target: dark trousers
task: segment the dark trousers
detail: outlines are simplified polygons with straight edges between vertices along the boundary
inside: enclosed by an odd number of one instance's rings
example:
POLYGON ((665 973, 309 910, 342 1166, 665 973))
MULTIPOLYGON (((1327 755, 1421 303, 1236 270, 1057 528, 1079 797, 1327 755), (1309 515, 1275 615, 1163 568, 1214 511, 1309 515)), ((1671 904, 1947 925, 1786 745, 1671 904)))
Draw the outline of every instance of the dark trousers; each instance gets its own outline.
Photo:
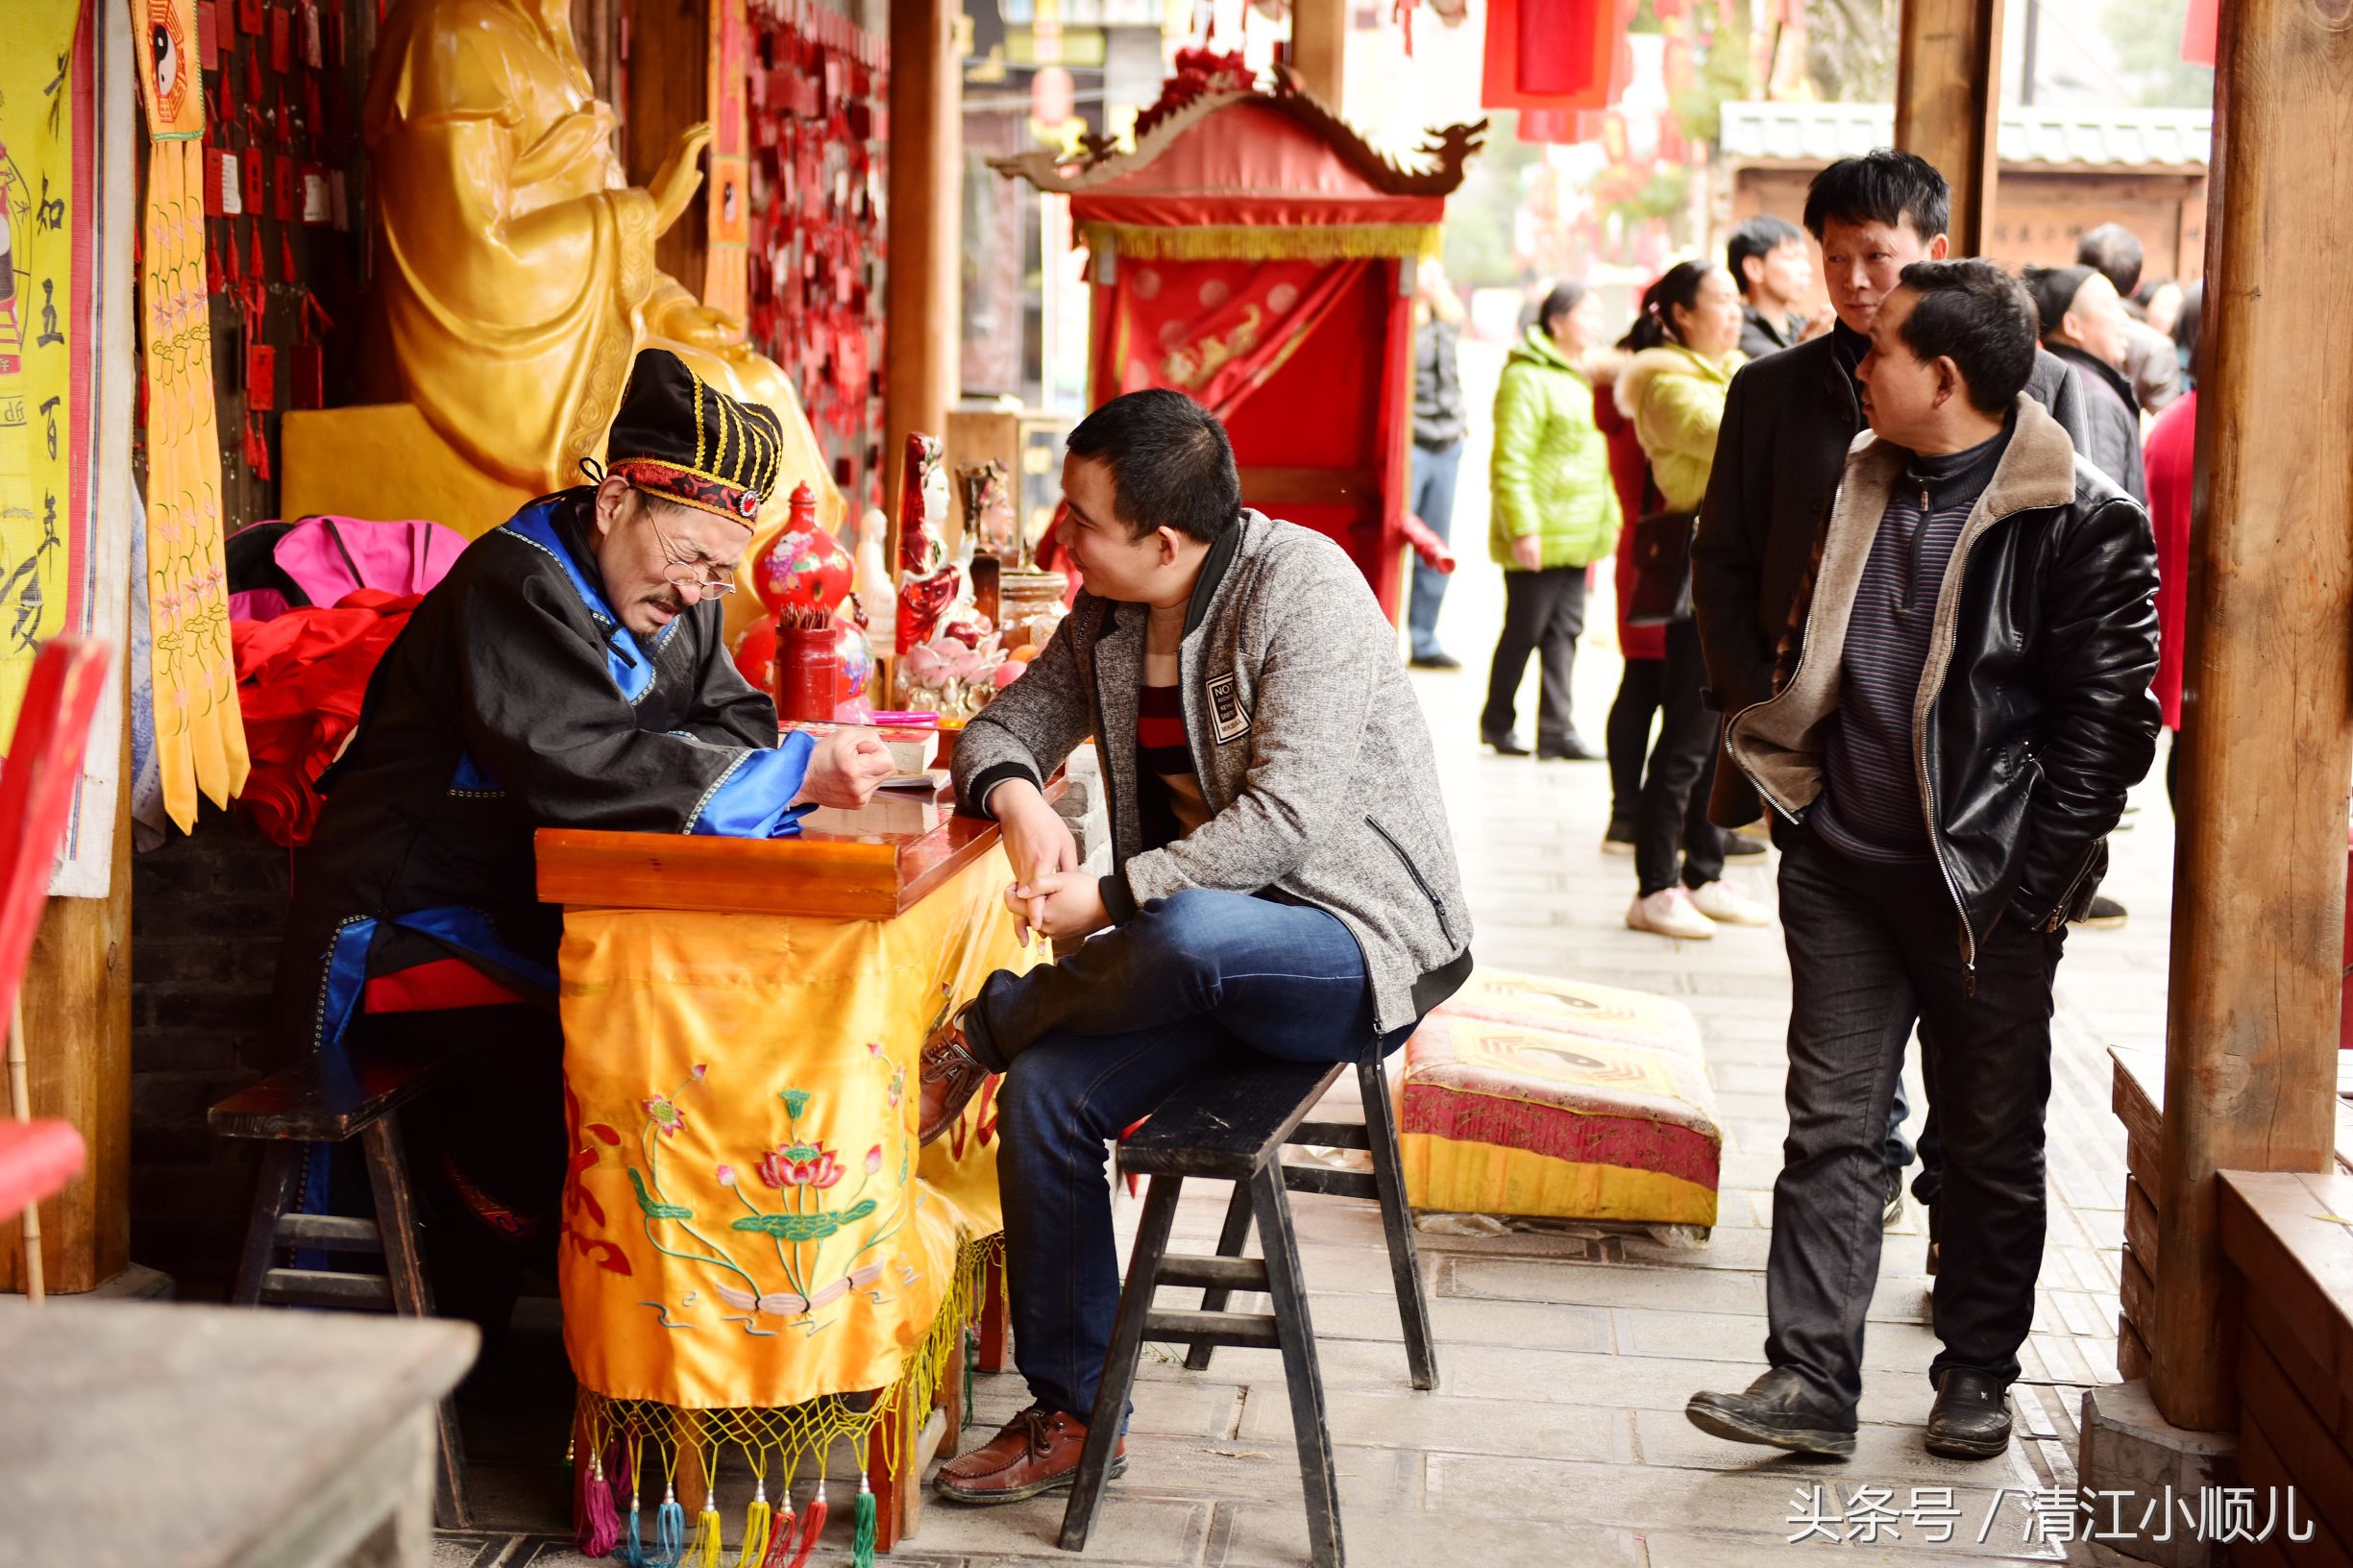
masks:
POLYGON ((1620 684, 1607 717, 1605 734, 1611 791, 1610 823, 1614 827, 1623 825, 1630 829, 1636 817, 1646 757, 1651 744, 1653 724, 1664 698, 1664 659, 1630 658, 1625 661, 1620 684))
POLYGON ((1778 888, 1793 980, 1784 1168, 1777 1182, 1768 1272, 1769 1362, 1800 1372, 1826 1411, 1851 1414, 1859 1400, 1866 1313, 1878 1272, 1888 1110, 1914 1023, 1926 1019, 1935 1048, 1924 1052, 1940 1143, 1939 1236, 1944 1260, 1934 1286, 1934 1329, 1942 1346, 1929 1376, 1959 1366, 2013 1381, 2031 1322, 2046 1230, 2045 1115, 2050 1088, 2049 1042, 2053 978, 2065 939, 2004 918, 1979 942, 1972 994, 1950 896, 1933 865, 1881 866, 1848 858, 1803 830, 1785 834, 1778 888))
MULTIPOLYGON (((1458 440, 1443 448, 1432 449, 1415 444, 1410 447, 1408 508, 1442 541, 1451 541, 1451 520, 1463 443, 1458 440)), ((1424 658, 1441 651, 1434 628, 1450 577, 1416 557, 1413 565, 1408 617, 1410 656, 1424 658)))
POLYGON ((1508 735, 1515 725, 1515 695, 1532 651, 1540 659, 1540 694, 1536 736, 1539 747, 1562 745, 1574 734, 1572 676, 1578 640, 1583 627, 1587 592, 1587 570, 1583 567, 1557 567, 1535 572, 1510 570, 1506 573, 1507 600, 1504 625, 1493 656, 1487 698, 1481 722, 1482 736, 1495 738, 1508 735))
POLYGON ((1685 620, 1667 626, 1660 732, 1649 758, 1636 814, 1635 845, 1639 892, 1646 896, 1673 886, 1678 878, 1678 845, 1682 846, 1681 881, 1695 889, 1721 877, 1724 860, 1723 841, 1706 817, 1721 729, 1721 716, 1704 702, 1705 671, 1695 622, 1685 620))
MULTIPOLYGON (((990 977, 964 1022, 976 1056, 1005 1076, 999 1090, 998 1175, 1004 1210, 1009 1292, 1016 1359, 1035 1401, 1085 1420, 1092 1409, 1121 1288, 1106 1169, 1107 1145, 1212 1059, 1238 1045, 1288 1060, 1353 1063, 1373 1040, 1371 993, 1361 951, 1345 926, 1326 911, 1233 893, 1189 890, 1148 904, 1128 923, 1090 940, 1059 963, 1018 976, 1002 970, 990 977)), ((1386 1045, 1401 1044, 1410 1029, 1400 1029, 1386 1045)))

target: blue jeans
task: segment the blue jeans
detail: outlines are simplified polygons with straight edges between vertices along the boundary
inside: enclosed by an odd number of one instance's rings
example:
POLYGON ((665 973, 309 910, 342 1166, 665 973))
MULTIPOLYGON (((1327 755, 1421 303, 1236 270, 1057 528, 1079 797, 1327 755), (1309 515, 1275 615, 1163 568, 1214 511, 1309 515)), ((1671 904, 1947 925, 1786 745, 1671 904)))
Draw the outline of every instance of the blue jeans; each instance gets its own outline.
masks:
POLYGON ((998 1163, 1016 1360, 1036 1402, 1086 1421, 1091 1414, 1121 1288, 1106 1169, 1107 1143, 1160 1106, 1179 1084, 1238 1044, 1289 1061, 1354 1062, 1373 1041, 1371 995, 1362 953, 1346 927, 1325 911, 1235 893, 1190 890, 1146 903, 1133 920, 1091 940, 1061 963, 1019 976, 1001 970, 990 977, 963 1020, 975 1055, 1005 1076, 998 1092, 998 1163))
MULTIPOLYGON (((1451 518, 1463 444, 1458 440, 1443 448, 1433 450, 1414 443, 1410 448, 1408 508, 1442 541, 1451 541, 1451 518)), ((1416 558, 1413 567, 1408 617, 1410 654, 1423 659, 1441 651, 1435 633, 1436 622, 1449 576, 1416 558)))

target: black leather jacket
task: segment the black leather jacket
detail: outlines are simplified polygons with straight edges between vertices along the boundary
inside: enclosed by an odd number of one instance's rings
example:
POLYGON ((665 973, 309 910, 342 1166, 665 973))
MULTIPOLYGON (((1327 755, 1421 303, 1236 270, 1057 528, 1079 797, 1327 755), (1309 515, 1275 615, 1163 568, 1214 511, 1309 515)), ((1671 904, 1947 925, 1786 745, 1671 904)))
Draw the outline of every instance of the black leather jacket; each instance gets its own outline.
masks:
MULTIPOLYGON (((2147 513, 2073 450, 2065 431, 2032 398, 2021 395, 2010 443, 1961 535, 1945 578, 1915 713, 1915 761, 1930 842, 1960 919, 1963 957, 1973 969, 1978 941, 2005 917, 2052 930, 2087 906, 2107 867, 2106 838, 2152 759, 2160 711, 2150 689, 2157 656, 2155 548, 2147 513)), ((1819 798, 1847 626, 1873 536, 1909 453, 1872 437, 1851 453, 1813 567, 1797 600, 1770 698, 1735 712, 1727 723, 1727 750, 1771 805, 1795 821, 1819 798)))

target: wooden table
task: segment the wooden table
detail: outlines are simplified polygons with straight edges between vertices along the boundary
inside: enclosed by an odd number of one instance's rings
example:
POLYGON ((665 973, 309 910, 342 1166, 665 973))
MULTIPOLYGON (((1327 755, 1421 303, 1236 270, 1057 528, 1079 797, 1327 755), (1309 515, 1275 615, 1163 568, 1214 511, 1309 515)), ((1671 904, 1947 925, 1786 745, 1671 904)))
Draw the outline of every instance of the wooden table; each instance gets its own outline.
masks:
POLYGON ((431 1557, 433 1409, 473 1361, 478 1335, 470 1324, 137 1303, 54 1301, 40 1308, 0 1297, 0 1510, 8 1532, 7 1560, 108 1568, 293 1568, 349 1563, 373 1568, 422 1568, 431 1557))
MULTIPOLYGON (((993 821, 956 814, 951 791, 884 791, 859 812, 820 809, 805 817, 798 838, 750 840, 545 828, 536 835, 539 896, 574 909, 723 912, 730 914, 888 921, 909 913, 998 846, 999 831, 993 821)), ((938 1409, 919 1433, 889 1420, 875 1431, 867 1460, 878 1498, 878 1547, 888 1552, 919 1519, 920 1477, 931 1458, 954 1456, 963 1420, 963 1378, 951 1374, 944 1382, 938 1409)), ((1005 1362, 1001 1275, 991 1269, 982 1326, 981 1364, 993 1372, 1005 1362)), ((1049 799, 1063 791, 1059 780, 1049 788, 1049 799)))

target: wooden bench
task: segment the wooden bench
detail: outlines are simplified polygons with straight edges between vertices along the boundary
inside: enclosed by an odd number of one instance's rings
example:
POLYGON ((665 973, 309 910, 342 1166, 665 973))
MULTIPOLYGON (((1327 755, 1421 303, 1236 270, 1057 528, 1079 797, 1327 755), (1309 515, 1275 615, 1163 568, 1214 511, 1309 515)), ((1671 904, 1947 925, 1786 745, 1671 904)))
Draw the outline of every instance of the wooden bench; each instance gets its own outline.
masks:
MULTIPOLYGON (((426 1317, 433 1316, 433 1297, 418 1240, 414 1202, 399 1122, 399 1110, 427 1090, 455 1058, 455 1049, 323 1052, 210 1107, 208 1122, 215 1134, 267 1143, 230 1299, 233 1306, 303 1305, 426 1317), (306 1154, 313 1146, 339 1143, 360 1138, 376 1218, 294 1213, 306 1154), (384 1272, 300 1268, 278 1255, 294 1250, 380 1256, 384 1272)), ((440 1399, 437 1419, 439 1442, 434 1473, 435 1517, 444 1529, 466 1529, 471 1517, 464 1479, 463 1451, 453 1396, 440 1399)))
POLYGON ((1084 1452, 1059 1540, 1064 1550, 1082 1551, 1099 1511, 1114 1448, 1121 1433, 1144 1340, 1189 1344, 1188 1367, 1202 1369, 1219 1344, 1281 1350, 1305 1486, 1314 1568, 1337 1568, 1343 1558, 1335 1461, 1288 1191, 1300 1190, 1376 1198, 1381 1203, 1413 1386, 1425 1390, 1436 1385, 1435 1360, 1383 1061, 1371 1051, 1356 1066, 1364 1110, 1363 1123, 1306 1119, 1348 1065, 1289 1063, 1243 1052, 1223 1060, 1180 1088, 1119 1149, 1120 1170, 1151 1178, 1084 1452), (1231 1181, 1235 1188, 1215 1256, 1169 1255, 1167 1248, 1179 1195, 1188 1177, 1231 1181), (1372 1173, 1285 1165, 1280 1157, 1286 1144, 1318 1144, 1369 1150, 1372 1173), (1161 1285, 1202 1287, 1200 1309, 1162 1309, 1153 1300, 1161 1285), (1272 1313, 1237 1313, 1225 1310, 1236 1289, 1269 1294, 1272 1313), (1244 1258, 1240 1252, 1255 1221, 1263 1258, 1244 1258))

